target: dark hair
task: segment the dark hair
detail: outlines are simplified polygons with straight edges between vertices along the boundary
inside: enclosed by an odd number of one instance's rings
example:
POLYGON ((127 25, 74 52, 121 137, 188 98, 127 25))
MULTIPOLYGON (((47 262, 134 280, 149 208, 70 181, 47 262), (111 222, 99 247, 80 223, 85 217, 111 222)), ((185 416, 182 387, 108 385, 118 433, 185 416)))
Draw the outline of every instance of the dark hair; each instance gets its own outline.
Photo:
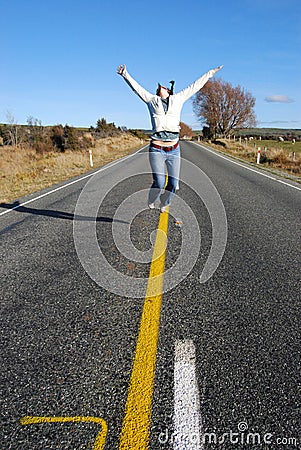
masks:
POLYGON ((157 90, 156 91, 156 95, 160 96, 160 91, 161 87, 163 87, 168 91, 170 95, 173 95, 174 93, 174 87, 175 81, 171 80, 173 81, 168 82, 171 84, 171 89, 167 88, 159 83, 158 84, 157 90))
POLYGON ((175 81, 173 80, 169 82, 171 85, 171 87, 169 91, 170 95, 173 95, 174 93, 174 87, 175 81))
POLYGON ((158 85, 156 92, 156 95, 159 96, 160 94, 160 92, 161 86, 159 82, 158 85))

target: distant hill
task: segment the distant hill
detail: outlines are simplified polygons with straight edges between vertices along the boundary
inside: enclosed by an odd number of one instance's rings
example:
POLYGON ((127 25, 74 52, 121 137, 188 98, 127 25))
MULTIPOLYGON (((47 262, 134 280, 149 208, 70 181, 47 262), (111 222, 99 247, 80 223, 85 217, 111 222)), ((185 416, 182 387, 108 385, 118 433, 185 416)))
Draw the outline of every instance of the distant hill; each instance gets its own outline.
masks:
MULTIPOLYGON (((293 129, 271 128, 243 128, 245 129, 236 130, 234 134, 239 137, 251 136, 258 137, 260 136, 265 139, 276 139, 280 136, 288 138, 294 138, 300 140, 301 138, 301 129, 293 129)), ((139 131, 141 131, 148 136, 152 135, 152 130, 143 129, 139 131)), ((202 134, 202 130, 193 130, 196 135, 202 134)))
POLYGON ((242 129, 236 132, 235 135, 240 136, 252 136, 257 137, 261 136, 263 138, 269 139, 277 138, 280 136, 284 137, 289 138, 301 139, 301 129, 292 129, 272 128, 245 128, 247 129, 242 129))

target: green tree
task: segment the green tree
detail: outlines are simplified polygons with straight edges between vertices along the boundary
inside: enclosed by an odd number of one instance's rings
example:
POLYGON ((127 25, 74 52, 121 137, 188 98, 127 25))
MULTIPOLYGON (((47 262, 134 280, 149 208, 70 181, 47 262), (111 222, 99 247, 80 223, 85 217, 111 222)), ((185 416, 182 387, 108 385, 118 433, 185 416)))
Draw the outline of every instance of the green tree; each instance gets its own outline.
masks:
POLYGON ((90 130, 94 135, 95 137, 100 138, 104 137, 113 136, 120 134, 122 131, 118 128, 116 127, 114 123, 107 123, 106 119, 102 118, 98 120, 96 124, 96 128, 91 127, 90 130))
POLYGON ((64 130, 64 137, 65 145, 64 150, 66 149, 75 150, 79 150, 80 146, 79 137, 76 129, 67 125, 65 125, 64 130))

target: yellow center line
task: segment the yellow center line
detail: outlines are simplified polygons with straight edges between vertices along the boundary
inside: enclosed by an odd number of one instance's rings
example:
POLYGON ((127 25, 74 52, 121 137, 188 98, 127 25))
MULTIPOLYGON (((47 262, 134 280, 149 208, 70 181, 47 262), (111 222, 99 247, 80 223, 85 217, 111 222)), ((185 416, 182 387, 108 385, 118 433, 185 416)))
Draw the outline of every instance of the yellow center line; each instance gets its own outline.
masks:
POLYGON ((20 419, 20 423, 23 425, 37 424, 46 423, 55 423, 78 422, 87 422, 96 423, 101 425, 101 430, 98 434, 95 441, 93 446, 93 450, 103 450, 105 444, 108 428, 107 424, 104 419, 88 416, 63 417, 55 417, 25 416, 20 419))
POLYGON ((147 450, 149 443, 152 405, 157 347, 158 342, 162 297, 168 226, 168 207, 166 212, 160 214, 160 217, 154 249, 144 304, 138 336, 135 355, 129 389, 125 412, 120 438, 119 450, 147 450))

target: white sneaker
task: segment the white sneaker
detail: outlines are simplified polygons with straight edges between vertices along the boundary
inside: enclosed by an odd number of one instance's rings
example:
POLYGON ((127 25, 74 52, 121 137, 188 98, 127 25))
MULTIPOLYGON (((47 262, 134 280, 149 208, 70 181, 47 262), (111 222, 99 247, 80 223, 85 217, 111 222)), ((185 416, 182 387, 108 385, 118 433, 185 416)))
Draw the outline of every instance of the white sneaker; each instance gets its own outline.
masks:
POLYGON ((154 209, 155 208, 155 204, 153 203, 149 203, 151 204, 148 204, 149 209, 154 209))
POLYGON ((165 206, 161 206, 160 208, 160 212, 163 213, 165 212, 167 207, 165 206))

